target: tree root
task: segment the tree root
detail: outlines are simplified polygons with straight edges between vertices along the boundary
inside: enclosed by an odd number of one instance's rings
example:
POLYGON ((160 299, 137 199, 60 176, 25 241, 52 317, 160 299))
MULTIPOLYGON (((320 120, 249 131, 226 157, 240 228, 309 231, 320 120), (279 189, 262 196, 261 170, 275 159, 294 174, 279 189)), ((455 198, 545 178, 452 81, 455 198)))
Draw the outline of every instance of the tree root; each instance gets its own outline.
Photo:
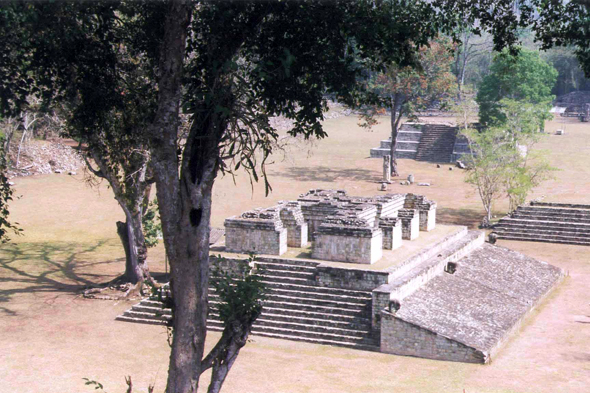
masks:
MULTIPOLYGON (((145 281, 134 284, 126 280, 123 275, 105 284, 87 289, 83 291, 83 297, 88 299, 109 300, 115 300, 119 301, 124 300, 130 300, 143 297, 149 290, 145 291, 144 287, 145 281), (105 292, 110 292, 107 294, 103 293, 105 292)), ((154 286, 158 287, 161 285, 150 279, 150 284, 154 286)))

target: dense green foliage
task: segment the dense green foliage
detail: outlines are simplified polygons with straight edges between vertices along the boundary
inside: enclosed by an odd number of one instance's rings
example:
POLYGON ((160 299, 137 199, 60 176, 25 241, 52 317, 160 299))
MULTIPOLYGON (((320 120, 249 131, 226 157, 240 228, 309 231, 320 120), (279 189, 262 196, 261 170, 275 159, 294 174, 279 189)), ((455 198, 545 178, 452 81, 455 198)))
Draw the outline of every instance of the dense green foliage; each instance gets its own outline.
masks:
POLYGON ((4 243, 10 240, 9 233, 19 234, 23 230, 18 227, 18 223, 8 221, 9 215, 8 203, 13 199, 13 191, 10 186, 9 181, 6 175, 7 165, 7 158, 4 149, 4 138, 0 136, 0 242, 4 243))
MULTIPOLYGON (((255 259, 251 255, 249 260, 243 263, 241 273, 236 277, 217 269, 212 278, 211 283, 220 299, 219 308, 220 318, 227 327, 232 321, 236 321, 250 329, 255 320, 257 319, 262 311, 262 301, 265 299, 267 290, 258 271, 253 271, 251 265, 255 259)), ((218 256, 218 259, 223 260, 224 257, 218 256)))
POLYGON ((557 77, 557 71, 550 65, 541 59, 538 52, 522 49, 514 56, 506 50, 496 55, 488 76, 485 77, 476 97, 479 107, 480 121, 484 126, 499 125, 505 122, 506 118, 500 109, 500 100, 505 99, 515 100, 536 105, 546 105, 548 111, 550 103, 554 98, 551 92, 557 77))

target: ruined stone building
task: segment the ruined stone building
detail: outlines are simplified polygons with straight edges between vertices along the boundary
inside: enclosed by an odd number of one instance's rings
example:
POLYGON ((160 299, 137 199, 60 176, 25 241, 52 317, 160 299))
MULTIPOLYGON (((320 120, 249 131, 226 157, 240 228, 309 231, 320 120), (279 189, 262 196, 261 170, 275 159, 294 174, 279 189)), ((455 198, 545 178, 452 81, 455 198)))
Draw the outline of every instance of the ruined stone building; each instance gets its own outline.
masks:
MULTIPOLYGON (((276 206, 251 210, 225 220, 225 238, 213 246, 212 253, 224 258, 212 257, 212 265, 231 273, 239 272, 249 253, 257 254, 254 264, 269 290, 262 314, 254 324, 252 333, 265 336, 435 359, 476 363, 488 363, 518 324, 560 280, 564 273, 559 269, 516 252, 484 242, 484 233, 463 227, 436 224, 436 203, 422 196, 411 194, 389 194, 372 197, 354 197, 341 190, 322 190, 314 189, 292 201, 279 202, 276 206)), ((157 324, 165 323, 171 315, 156 299, 147 298, 117 319, 126 321, 157 324)), ((224 328, 217 315, 218 298, 212 289, 209 295, 209 328, 219 330, 224 328)))

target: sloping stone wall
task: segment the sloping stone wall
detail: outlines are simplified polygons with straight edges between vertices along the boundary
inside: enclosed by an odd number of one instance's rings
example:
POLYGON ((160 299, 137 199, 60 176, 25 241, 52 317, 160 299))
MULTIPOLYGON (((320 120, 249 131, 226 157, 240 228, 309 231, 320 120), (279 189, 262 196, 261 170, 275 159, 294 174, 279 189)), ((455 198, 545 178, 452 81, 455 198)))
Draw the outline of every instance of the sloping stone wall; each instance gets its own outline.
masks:
POLYGON ((482 351, 423 328, 417 325, 398 319, 390 312, 382 311, 381 316, 381 351, 386 353, 440 360, 473 363, 486 363, 488 359, 488 355, 482 351))

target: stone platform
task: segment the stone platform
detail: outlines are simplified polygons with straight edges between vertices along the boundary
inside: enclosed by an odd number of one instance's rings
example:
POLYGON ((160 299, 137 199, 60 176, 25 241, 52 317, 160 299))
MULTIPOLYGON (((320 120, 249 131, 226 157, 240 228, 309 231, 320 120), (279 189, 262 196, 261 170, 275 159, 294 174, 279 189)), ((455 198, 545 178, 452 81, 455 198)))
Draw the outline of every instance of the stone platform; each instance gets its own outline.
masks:
MULTIPOLYGON (((261 274, 270 292, 262 314, 253 327, 252 334, 272 337, 442 360, 478 363, 487 363, 524 318, 560 281, 564 274, 560 269, 507 249, 484 243, 484 233, 457 226, 438 225, 429 232, 422 232, 417 240, 404 242, 397 250, 383 250, 383 258, 372 265, 314 260, 309 247, 291 248, 282 255, 258 255, 254 263, 263 268, 261 274)), ((118 318, 125 321, 161 324, 169 320, 171 314, 153 299, 146 299, 118 318)), ((227 258, 221 262, 212 256, 212 264, 231 273, 247 256, 226 251, 222 240, 211 248, 212 254, 227 258)), ((217 313, 218 297, 210 290, 210 311, 208 325, 211 330, 223 329, 217 313)))

